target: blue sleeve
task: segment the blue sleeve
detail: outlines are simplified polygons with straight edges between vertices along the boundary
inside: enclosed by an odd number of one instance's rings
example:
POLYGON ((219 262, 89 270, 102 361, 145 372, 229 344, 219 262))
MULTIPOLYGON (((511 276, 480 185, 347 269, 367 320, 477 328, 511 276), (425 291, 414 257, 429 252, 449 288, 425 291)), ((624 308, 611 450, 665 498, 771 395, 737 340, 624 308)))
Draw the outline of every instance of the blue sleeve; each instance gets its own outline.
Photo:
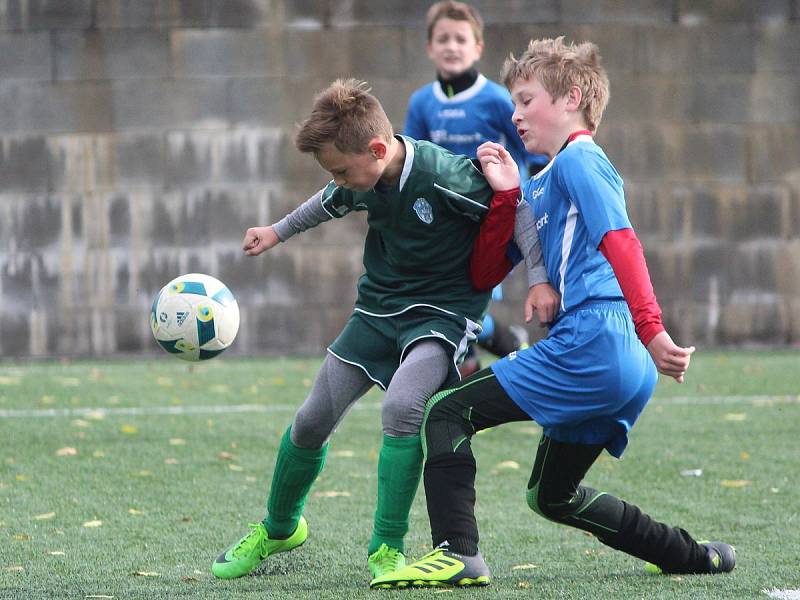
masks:
POLYGON ((421 94, 423 90, 419 90, 410 97, 403 133, 411 138, 419 140, 431 140, 427 125, 424 120, 421 94))
POLYGON ((591 242, 597 249, 607 231, 630 228, 631 226, 626 210, 622 179, 605 156, 597 152, 589 151, 585 149, 576 148, 565 152, 562 160, 555 163, 557 180, 575 205, 583 220, 591 242))

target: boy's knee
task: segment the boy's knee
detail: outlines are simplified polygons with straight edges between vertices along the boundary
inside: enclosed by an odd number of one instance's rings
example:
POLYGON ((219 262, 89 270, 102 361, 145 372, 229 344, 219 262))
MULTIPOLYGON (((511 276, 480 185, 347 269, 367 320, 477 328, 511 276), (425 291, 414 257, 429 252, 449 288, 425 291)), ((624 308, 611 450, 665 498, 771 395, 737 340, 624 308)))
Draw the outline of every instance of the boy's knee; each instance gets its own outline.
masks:
MULTIPOLYGON (((548 493, 548 490, 538 485, 528 489, 526 495, 527 504, 534 512, 547 519, 553 521, 561 522, 581 511, 584 503, 579 501, 577 497, 569 494, 563 494, 555 495, 548 493)), ((591 488, 582 488, 588 491, 591 488)))
POLYGON ((296 414, 291 429, 291 442, 296 446, 300 448, 321 448, 328 440, 332 432, 329 427, 327 427, 316 419, 309 417, 302 407, 296 414))

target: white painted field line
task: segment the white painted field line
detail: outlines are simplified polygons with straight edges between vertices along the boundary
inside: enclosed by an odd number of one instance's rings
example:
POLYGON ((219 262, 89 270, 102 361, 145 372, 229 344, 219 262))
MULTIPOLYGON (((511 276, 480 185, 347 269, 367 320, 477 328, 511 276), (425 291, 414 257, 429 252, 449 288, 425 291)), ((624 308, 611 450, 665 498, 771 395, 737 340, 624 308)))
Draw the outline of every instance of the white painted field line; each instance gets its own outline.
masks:
MULTIPOLYGON (((192 415, 217 414, 295 412, 300 405, 279 404, 275 405, 241 404, 239 405, 209 405, 153 407, 105 407, 83 408, 49 409, 7 410, 0 410, 0 418, 39 418, 62 417, 78 417, 90 415, 100 415, 104 416, 127 415, 141 416, 156 415, 192 415)), ((353 409, 360 410, 381 408, 379 404, 368 402, 354 405, 353 409)))
POLYGON ((727 396, 686 396, 664 397, 657 397, 650 401, 653 404, 697 405, 751 404, 756 405, 783 404, 795 404, 800 403, 800 395, 729 395, 727 396))
MULTIPOLYGON (((193 406, 114 407, 33 409, 0 409, 0 419, 22 418, 79 417, 94 414, 100 414, 105 416, 124 415, 188 415, 254 413, 275 413, 294 412, 299 408, 299 404, 279 404, 271 405, 253 404, 193 406)), ((656 398, 650 402, 655 405, 719 405, 750 404, 755 406, 777 404, 800 404, 800 396, 796 395, 771 396, 767 395, 732 395, 730 396, 707 396, 701 397, 683 396, 656 398)), ((380 402, 362 402, 355 404, 353 408, 357 410, 380 410, 380 402)))
POLYGON ((773 598, 784 600, 800 600, 800 589, 784 589, 786 590, 773 589, 769 590, 765 589, 762 592, 773 598))

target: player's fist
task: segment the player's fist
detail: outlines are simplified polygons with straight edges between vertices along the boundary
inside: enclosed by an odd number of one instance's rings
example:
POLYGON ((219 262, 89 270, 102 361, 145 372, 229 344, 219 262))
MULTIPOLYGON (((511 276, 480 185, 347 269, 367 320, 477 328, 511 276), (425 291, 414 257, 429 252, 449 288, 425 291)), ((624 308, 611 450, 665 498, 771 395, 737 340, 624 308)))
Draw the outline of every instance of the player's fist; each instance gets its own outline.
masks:
POLYGON ((659 372, 672 377, 679 383, 683 383, 685 373, 689 366, 692 354, 695 350, 695 347, 680 347, 676 345, 666 331, 661 331, 647 344, 647 349, 651 356, 659 372))
POLYGON ((483 173, 492 188, 496 191, 502 191, 517 188, 520 184, 520 176, 518 167, 508 151, 500 144, 493 142, 485 142, 478 147, 476 155, 481 164, 483 173))
POLYGON ((246 232, 243 242, 243 249, 246 255, 251 256, 256 256, 278 244, 280 241, 272 226, 250 227, 246 232))

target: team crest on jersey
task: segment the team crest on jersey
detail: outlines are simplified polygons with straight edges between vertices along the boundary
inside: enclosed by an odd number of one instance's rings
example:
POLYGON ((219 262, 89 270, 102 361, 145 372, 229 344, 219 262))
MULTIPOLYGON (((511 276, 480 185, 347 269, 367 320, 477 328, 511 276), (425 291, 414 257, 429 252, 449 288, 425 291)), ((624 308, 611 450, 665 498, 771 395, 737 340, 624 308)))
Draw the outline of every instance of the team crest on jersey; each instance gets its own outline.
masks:
POLYGON ((420 197, 414 202, 413 208, 419 219, 427 224, 431 224, 433 221, 433 211, 431 206, 425 198, 420 197))

